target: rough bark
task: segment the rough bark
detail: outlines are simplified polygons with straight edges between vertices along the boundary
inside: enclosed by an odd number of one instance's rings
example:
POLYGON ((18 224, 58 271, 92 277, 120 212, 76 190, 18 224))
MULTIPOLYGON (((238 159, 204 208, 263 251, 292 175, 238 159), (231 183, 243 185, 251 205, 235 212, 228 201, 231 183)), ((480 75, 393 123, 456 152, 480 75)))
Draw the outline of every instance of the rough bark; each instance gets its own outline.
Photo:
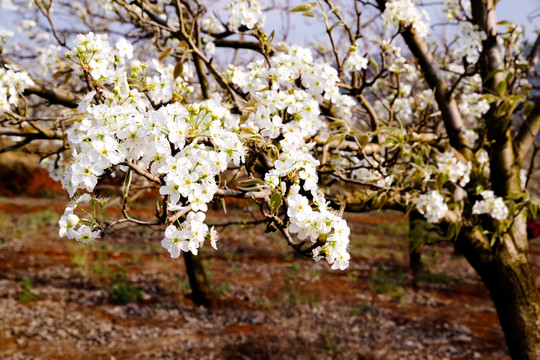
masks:
POLYGON ((499 242, 491 246, 486 238, 476 229, 465 232, 461 235, 456 243, 456 247, 467 259, 481 277, 492 297, 506 340, 512 359, 540 359, 540 298, 528 256, 528 247, 523 220, 519 217, 509 233, 499 242))
POLYGON ((195 305, 199 306, 210 307, 213 299, 213 295, 211 291, 207 277, 200 257, 192 255, 190 252, 184 252, 183 255, 191 289, 192 290, 191 297, 195 305))

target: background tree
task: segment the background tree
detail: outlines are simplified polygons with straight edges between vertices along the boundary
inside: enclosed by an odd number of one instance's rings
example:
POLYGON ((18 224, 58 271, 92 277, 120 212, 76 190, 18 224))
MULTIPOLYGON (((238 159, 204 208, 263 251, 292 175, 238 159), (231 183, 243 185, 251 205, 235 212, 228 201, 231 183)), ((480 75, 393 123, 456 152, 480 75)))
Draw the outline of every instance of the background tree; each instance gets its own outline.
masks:
POLYGON ((13 142, 2 150, 27 149, 37 142, 43 165, 61 182, 72 199, 60 221, 60 235, 88 243, 127 223, 165 227, 162 245, 175 258, 186 252, 188 263, 207 240, 215 248, 219 247, 216 229, 204 223, 210 202, 224 203, 229 198, 249 199, 258 205, 261 216, 253 221, 267 223, 267 231, 278 231, 293 249, 304 256, 327 260, 333 269, 347 269, 349 228, 341 216, 343 211, 395 210, 418 213, 446 235, 474 267, 491 293, 513 359, 540 359, 539 296, 530 264, 525 222, 527 212, 536 215, 537 205, 525 188, 535 169, 535 137, 540 128, 540 102, 528 80, 536 67, 538 46, 532 47, 529 59, 523 56, 528 45, 522 41, 523 28, 509 21, 499 30, 493 0, 444 1, 448 20, 457 24, 457 37, 446 43, 436 42, 426 17, 410 0, 351 1, 339 7, 330 0, 301 5, 291 10, 320 20, 331 46, 312 50, 276 41, 280 36, 263 32, 264 14, 258 1, 233 0, 224 11, 210 11, 198 1, 134 1, 88 2, 83 6, 36 0, 29 3, 28 17, 20 25, 34 44, 44 40, 41 29, 49 30, 53 44, 47 47, 19 46, 4 33, 3 67, 0 71, 0 134, 13 142), (136 188, 153 188, 158 201, 154 219, 137 219, 129 214, 136 188), (106 220, 102 210, 110 201, 100 196, 99 183, 122 178, 122 188, 117 195, 123 217, 106 220), (217 48, 225 48, 223 56, 233 56, 230 65, 223 62, 217 48), (62 16, 77 16, 79 24, 66 24, 62 16))

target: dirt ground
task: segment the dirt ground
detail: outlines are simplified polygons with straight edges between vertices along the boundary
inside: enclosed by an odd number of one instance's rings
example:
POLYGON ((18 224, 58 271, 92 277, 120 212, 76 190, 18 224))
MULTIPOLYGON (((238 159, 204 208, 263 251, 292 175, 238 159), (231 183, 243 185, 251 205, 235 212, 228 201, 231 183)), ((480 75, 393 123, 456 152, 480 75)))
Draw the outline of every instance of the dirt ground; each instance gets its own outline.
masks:
MULTIPOLYGON (((59 238, 56 225, 67 199, 46 193, 40 198, 0 197, 0 359, 429 359, 509 359, 503 335, 487 291, 469 265, 446 244, 425 248, 422 255, 426 268, 415 281, 408 267, 408 219, 397 212, 348 216, 351 229, 351 266, 345 271, 332 271, 326 263, 297 258, 278 235, 265 233, 262 227, 230 227, 219 229, 221 236, 218 252, 206 245, 201 255, 218 301, 209 309, 195 307, 191 301, 189 286, 182 259, 172 259, 160 245, 163 229, 134 227, 118 231, 90 246, 59 238)), ((537 273, 540 266, 540 243, 532 241, 532 260, 537 273)), ((228 213, 230 218, 250 219, 249 211, 240 208, 228 213)), ((209 222, 222 223, 227 220, 222 213, 209 212, 209 222)))

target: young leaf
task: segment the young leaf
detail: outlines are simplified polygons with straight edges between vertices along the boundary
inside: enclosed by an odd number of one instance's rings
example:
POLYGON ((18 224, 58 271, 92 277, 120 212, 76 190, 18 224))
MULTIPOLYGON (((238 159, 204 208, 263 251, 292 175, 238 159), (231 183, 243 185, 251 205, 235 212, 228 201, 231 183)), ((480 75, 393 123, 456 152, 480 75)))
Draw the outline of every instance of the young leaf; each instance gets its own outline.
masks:
POLYGON ((160 61, 162 61, 169 56, 172 52, 172 48, 166 48, 160 55, 158 59, 160 61))
POLYGON ((291 12, 302 12, 307 11, 314 7, 316 4, 316 2, 312 2, 310 3, 302 4, 297 6, 290 10, 288 11, 291 12))
POLYGON ((281 194, 277 193, 273 193, 270 199, 270 209, 272 213, 274 213, 278 210, 282 203, 282 198, 281 194))
POLYGON ((175 79, 179 77, 183 72, 184 66, 182 62, 177 62, 174 68, 173 73, 173 78, 175 79))

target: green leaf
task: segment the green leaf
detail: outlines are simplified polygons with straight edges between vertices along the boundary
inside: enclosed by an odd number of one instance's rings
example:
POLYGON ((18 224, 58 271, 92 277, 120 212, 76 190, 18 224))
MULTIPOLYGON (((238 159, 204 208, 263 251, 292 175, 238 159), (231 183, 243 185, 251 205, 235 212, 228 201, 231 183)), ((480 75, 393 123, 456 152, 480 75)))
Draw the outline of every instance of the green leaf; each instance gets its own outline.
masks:
POLYGON ((278 210, 282 203, 282 198, 281 194, 277 193, 273 193, 270 199, 270 209, 272 213, 274 213, 278 210))
POLYGON ((316 15, 312 12, 308 12, 301 14, 306 17, 313 17, 316 15))
POLYGON ((508 199, 513 200, 517 200, 526 197, 526 193, 522 192, 518 192, 520 193, 513 193, 508 195, 507 198, 508 199))
POLYGON ((307 11, 314 7, 316 4, 316 2, 312 2, 310 3, 302 4, 297 6, 290 10, 288 11, 291 12, 302 12, 307 11))
POLYGON ((370 58, 369 61, 371 65, 374 69, 376 73, 379 71, 379 67, 377 62, 374 60, 376 59, 370 58))
POLYGON ((484 81, 487 81, 495 77, 498 73, 506 71, 505 69, 497 69, 495 70, 488 74, 488 75, 485 79, 484 81))
POLYGON ((361 135, 358 137, 358 141, 361 146, 361 147, 365 147, 369 142, 369 136, 365 135, 361 135))
POLYGON ((243 186, 251 186, 263 184, 264 182, 262 179, 258 178, 252 178, 241 181, 240 184, 243 186))
POLYGON ((533 219, 537 219, 538 205, 537 203, 533 202, 531 202, 529 206, 529 208, 531 215, 533 219))
POLYGON ((513 80, 514 76, 514 73, 512 72, 508 72, 507 76, 506 77, 506 82, 509 83, 513 80))
POLYGON ((507 85, 506 81, 502 81, 498 83, 496 88, 498 95, 503 95, 506 90, 507 86, 507 85))

